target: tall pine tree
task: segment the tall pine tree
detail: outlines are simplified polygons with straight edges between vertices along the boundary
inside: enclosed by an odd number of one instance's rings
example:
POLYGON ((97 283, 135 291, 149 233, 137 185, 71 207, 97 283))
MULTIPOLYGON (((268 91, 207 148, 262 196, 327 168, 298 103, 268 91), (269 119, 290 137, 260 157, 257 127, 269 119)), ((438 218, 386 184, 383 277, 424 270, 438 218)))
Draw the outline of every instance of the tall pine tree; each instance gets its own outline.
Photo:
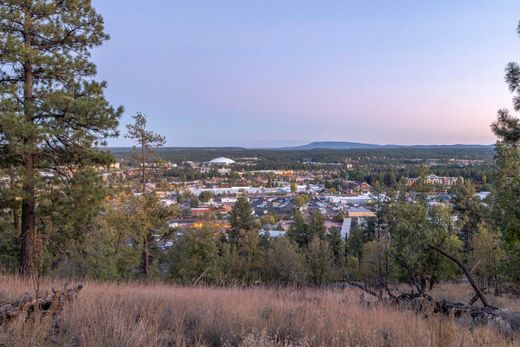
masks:
POLYGON ((24 276, 34 273, 34 257, 36 253, 38 184, 41 170, 61 170, 65 167, 86 165, 105 161, 107 156, 96 149, 109 137, 117 135, 118 120, 123 111, 122 107, 114 108, 108 103, 103 93, 107 83, 95 81, 96 67, 90 60, 90 51, 110 38, 104 31, 102 18, 95 10, 89 0, 0 0, 0 151, 2 165, 13 165, 18 168, 17 173, 22 187, 20 244, 21 248, 20 271, 24 276))
MULTIPOLYGON (((146 185, 149 165, 158 158, 155 149, 165 144, 165 137, 148 130, 146 126, 147 122, 145 115, 139 113, 134 117, 134 123, 127 125, 128 134, 125 136, 135 142, 134 154, 141 171, 141 190, 143 194, 143 199, 153 201, 147 195, 146 185)), ((145 278, 147 278, 149 274, 149 239, 151 238, 152 228, 146 229, 142 231, 142 265, 145 278)), ((151 213, 148 217, 152 217, 151 213)))

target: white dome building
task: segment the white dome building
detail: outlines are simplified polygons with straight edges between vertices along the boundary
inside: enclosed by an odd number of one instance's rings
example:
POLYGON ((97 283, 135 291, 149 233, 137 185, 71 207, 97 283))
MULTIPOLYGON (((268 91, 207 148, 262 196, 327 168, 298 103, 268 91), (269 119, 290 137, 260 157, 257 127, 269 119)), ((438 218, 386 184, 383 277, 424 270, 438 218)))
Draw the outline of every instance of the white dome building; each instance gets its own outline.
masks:
POLYGON ((218 157, 220 158, 216 158, 210 161, 209 160, 209 164, 216 165, 232 165, 236 163, 234 160, 228 158, 222 157, 218 157))

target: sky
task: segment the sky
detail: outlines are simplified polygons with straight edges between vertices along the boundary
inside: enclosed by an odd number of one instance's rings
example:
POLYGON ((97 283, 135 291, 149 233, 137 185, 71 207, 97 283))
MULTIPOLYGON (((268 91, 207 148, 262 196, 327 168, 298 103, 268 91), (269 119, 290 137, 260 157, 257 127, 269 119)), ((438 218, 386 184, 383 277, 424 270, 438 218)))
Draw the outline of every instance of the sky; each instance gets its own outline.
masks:
MULTIPOLYGON (((495 140, 489 126, 499 108, 511 107, 511 97, 503 78, 505 65, 511 61, 520 61, 520 38, 515 30, 520 18, 520 0, 427 0, 329 0, 325 1, 289 0, 92 0, 95 7, 104 18, 106 31, 112 39, 93 51, 92 57, 98 68, 98 78, 108 81, 107 97, 112 104, 124 106, 126 111, 121 121, 121 133, 133 114, 141 112, 147 115, 149 128, 167 137, 167 146, 224 146, 271 147, 304 144, 313 141, 346 141, 385 144, 444 144, 467 143, 492 144, 495 140)), ((109 142, 113 146, 128 146, 130 141, 122 136, 109 142)))

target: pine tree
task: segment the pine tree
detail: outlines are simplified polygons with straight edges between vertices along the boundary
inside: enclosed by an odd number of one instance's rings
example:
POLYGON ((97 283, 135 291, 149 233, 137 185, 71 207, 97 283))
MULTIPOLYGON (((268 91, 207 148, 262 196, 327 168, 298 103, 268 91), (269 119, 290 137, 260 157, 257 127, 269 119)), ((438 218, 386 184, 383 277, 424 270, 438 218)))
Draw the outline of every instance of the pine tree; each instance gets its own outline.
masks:
POLYGON ((317 210, 315 210, 311 212, 309 220, 308 231, 308 242, 310 242, 314 237, 318 237, 322 240, 325 236, 326 231, 325 224, 325 219, 323 215, 317 210))
MULTIPOLYGON (((127 125, 128 134, 125 136, 134 141, 136 145, 134 148, 134 153, 141 172, 141 190, 145 200, 146 198, 146 186, 148 171, 148 167, 156 158, 156 153, 155 148, 165 145, 165 138, 162 136, 146 129, 147 122, 145 114, 139 113, 134 116, 134 123, 127 125)), ((149 244, 150 234, 154 229, 149 228, 142 231, 142 264, 144 276, 146 279, 149 274, 149 244)))
POLYGON ((335 266, 340 269, 343 269, 345 264, 345 255, 344 251, 345 247, 345 241, 341 237, 341 230, 336 227, 330 229, 326 235, 326 238, 330 246, 333 256, 335 266))
POLYGON ((320 286, 329 281, 333 278, 332 267, 332 260, 333 256, 327 241, 323 240, 316 236, 310 241, 306 250, 306 258, 310 282, 316 286, 320 286))
MULTIPOLYGON (((496 162, 498 170, 495 179, 495 193, 493 197, 493 215, 495 223, 502 233, 507 243, 511 245, 520 242, 520 213, 518 208, 511 208, 520 204, 520 119, 505 109, 498 110, 497 120, 492 124, 491 128, 497 137, 496 150, 496 162)), ((515 111, 520 112, 520 64, 512 62, 507 65, 505 79, 510 91, 516 95, 513 98, 513 106, 515 111)), ((520 35, 520 23, 517 29, 520 35)))
POLYGON ((230 243, 236 245, 237 245, 242 233, 243 234, 252 231, 256 229, 255 221, 253 215, 253 211, 249 202, 244 196, 239 197, 232 210, 230 216, 230 220, 231 228, 229 234, 230 243))
POLYGON ((480 199, 476 195, 475 188, 471 182, 467 182, 458 185, 454 197, 454 209, 458 216, 460 229, 460 237, 463 242, 464 261, 468 261, 470 254, 473 235, 477 233, 480 225, 483 221, 484 213, 480 199))
POLYGON ((303 214, 298 210, 294 210, 293 223, 290 227, 287 235, 290 240, 296 243, 301 247, 306 246, 310 241, 308 238, 308 226, 305 221, 303 214))
POLYGON ((146 185, 148 170, 147 170, 152 161, 156 161, 157 157, 156 148, 165 145, 165 137, 148 130, 146 126, 147 124, 146 115, 139 113, 133 117, 135 123, 127 125, 128 134, 124 136, 134 141, 135 145, 133 149, 134 151, 134 155, 141 171, 141 184, 142 194, 146 193, 146 185))
POLYGON ((95 10, 89 0, 52 1, 46 0, 1 0, 0 5, 0 151, 3 164, 18 166, 22 188, 20 241, 21 251, 21 273, 27 276, 34 272, 34 257, 37 252, 35 239, 37 231, 37 188, 40 170, 49 169, 58 170, 64 166, 81 165, 105 161, 107 156, 95 149, 109 137, 117 135, 118 120, 123 111, 121 107, 116 109, 107 102, 103 94, 107 83, 95 81, 96 67, 90 60, 90 50, 110 38, 104 31, 102 18, 95 10))

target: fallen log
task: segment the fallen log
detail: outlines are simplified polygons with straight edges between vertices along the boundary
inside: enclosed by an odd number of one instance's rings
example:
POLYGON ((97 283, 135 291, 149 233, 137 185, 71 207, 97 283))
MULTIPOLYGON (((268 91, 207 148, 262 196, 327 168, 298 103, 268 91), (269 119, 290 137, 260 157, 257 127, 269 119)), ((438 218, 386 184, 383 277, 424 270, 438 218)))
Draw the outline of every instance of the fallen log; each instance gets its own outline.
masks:
MULTIPOLYGON (((428 315, 432 313, 453 317, 461 323, 472 327, 480 325, 486 325, 494 328, 506 335, 511 336, 515 332, 520 332, 520 312, 502 309, 490 305, 482 289, 478 287, 469 270, 456 257, 433 245, 427 245, 449 259, 459 266, 466 276, 475 293, 468 304, 451 302, 444 300, 437 300, 431 296, 420 290, 420 286, 416 286, 419 292, 415 293, 403 293, 397 294, 391 289, 385 281, 380 280, 379 283, 386 291, 387 295, 383 296, 371 290, 365 285, 361 283, 347 280, 347 284, 356 287, 377 298, 378 302, 387 305, 412 310, 419 314, 423 314, 428 315), (478 301, 482 302, 482 306, 473 306, 478 301)), ((411 281, 416 285, 413 274, 410 270, 411 281)))
POLYGON ((470 326, 485 325, 493 327, 500 331, 500 332, 510 336, 514 332, 520 332, 520 312, 489 307, 479 307, 458 303, 453 303, 443 300, 434 303, 434 307, 433 312, 451 316, 463 323, 469 324, 470 326))
POLYGON ((83 287, 81 284, 73 288, 67 289, 66 287, 62 290, 56 290, 52 289, 52 293, 51 297, 47 294, 43 297, 35 299, 29 293, 25 293, 12 303, 0 305, 0 325, 15 319, 27 319, 34 315, 35 311, 43 315, 51 314, 55 315, 62 311, 64 304, 74 299, 83 287))
POLYGON ((455 263, 464 273, 475 292, 474 296, 470 301, 470 305, 455 303, 444 301, 435 302, 435 311, 460 317, 470 317, 474 323, 495 326, 499 330, 507 334, 520 331, 520 312, 508 310, 500 309, 489 304, 483 292, 479 287, 468 269, 454 256, 436 246, 428 244, 428 246, 455 263), (476 296, 481 302, 484 307, 477 307, 472 305, 477 301, 476 296))

